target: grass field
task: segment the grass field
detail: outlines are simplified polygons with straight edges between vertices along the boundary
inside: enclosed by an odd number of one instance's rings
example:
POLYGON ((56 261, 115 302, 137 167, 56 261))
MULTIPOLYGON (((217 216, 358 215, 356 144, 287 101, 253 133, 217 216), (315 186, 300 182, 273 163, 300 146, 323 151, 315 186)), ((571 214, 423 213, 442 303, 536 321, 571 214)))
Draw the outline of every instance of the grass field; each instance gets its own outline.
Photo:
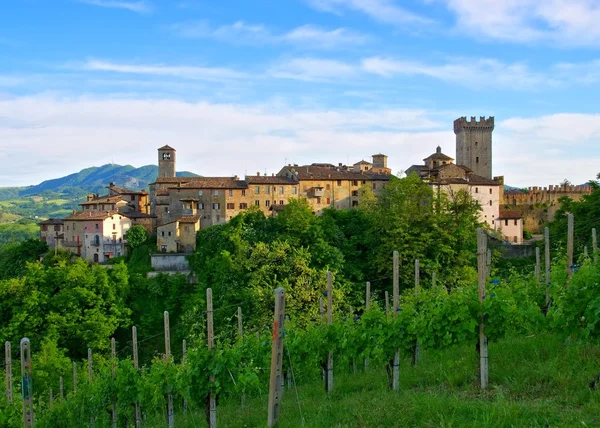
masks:
MULTIPOLYGON (((320 380, 298 386, 298 399, 294 388, 286 390, 281 409, 280 427, 531 427, 600 427, 600 391, 590 390, 589 383, 600 371, 600 346, 570 343, 550 335, 505 340, 490 345, 490 388, 484 392, 479 391, 477 376, 478 360, 473 346, 456 348, 442 352, 425 351, 420 365, 412 367, 406 357, 400 369, 401 392, 396 394, 387 389, 387 379, 383 367, 371 367, 366 373, 362 371, 353 376, 346 367, 337 367, 333 395, 327 396, 320 380)), ((267 396, 246 398, 246 406, 241 406, 237 397, 220 400, 218 410, 218 425, 222 427, 266 427, 267 411, 267 396)), ((188 412, 187 418, 178 413, 176 427, 206 427, 203 410, 188 412)), ((165 426, 163 421, 149 421, 147 426, 160 427, 165 426)), ((295 368, 303 363, 291 358, 295 368)))

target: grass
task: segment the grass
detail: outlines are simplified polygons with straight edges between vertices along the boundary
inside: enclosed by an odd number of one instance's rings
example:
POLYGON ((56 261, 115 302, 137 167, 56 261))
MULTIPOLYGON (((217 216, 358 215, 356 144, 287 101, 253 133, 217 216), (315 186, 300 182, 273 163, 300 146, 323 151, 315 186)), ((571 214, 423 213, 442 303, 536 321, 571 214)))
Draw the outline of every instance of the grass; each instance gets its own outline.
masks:
MULTIPOLYGON (((346 367, 336 367, 333 395, 327 396, 319 379, 298 386, 298 399, 294 389, 286 389, 281 408, 280 427, 301 427, 300 404, 305 427, 572 427, 600 426, 600 391, 591 391, 588 384, 600 371, 600 346, 565 342, 556 336, 544 334, 530 337, 509 339, 489 345, 490 387, 485 393, 480 390, 477 379, 478 359, 473 346, 455 348, 440 352, 424 350, 421 363, 415 367, 411 366, 406 357, 400 369, 401 392, 389 392, 384 368, 372 365, 368 371, 352 375, 346 367)), ((267 396, 247 397, 245 406, 240 406, 238 396, 221 400, 218 409, 218 424, 222 427, 259 427, 267 425, 267 396)), ((184 417, 179 412, 176 417, 178 427, 206 427, 203 411, 193 410, 184 417)), ((149 421, 148 426, 164 426, 163 420, 149 421)), ((297 368, 303 363, 292 359, 297 368)))

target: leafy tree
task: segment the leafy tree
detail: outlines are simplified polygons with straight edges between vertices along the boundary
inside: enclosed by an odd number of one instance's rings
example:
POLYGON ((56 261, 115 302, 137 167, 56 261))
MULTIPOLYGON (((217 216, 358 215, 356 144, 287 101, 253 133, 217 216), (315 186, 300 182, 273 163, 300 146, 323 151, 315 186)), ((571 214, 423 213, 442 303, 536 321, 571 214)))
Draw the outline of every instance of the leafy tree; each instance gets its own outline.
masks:
POLYGON ((19 243, 0 247, 0 279, 14 278, 24 274, 26 263, 36 261, 48 251, 48 247, 46 243, 36 239, 32 239, 19 243))
POLYGON ((125 234, 125 238, 127 241, 128 245, 132 250, 139 247, 145 243, 148 239, 148 235, 147 231, 143 226, 139 225, 133 225, 125 234))

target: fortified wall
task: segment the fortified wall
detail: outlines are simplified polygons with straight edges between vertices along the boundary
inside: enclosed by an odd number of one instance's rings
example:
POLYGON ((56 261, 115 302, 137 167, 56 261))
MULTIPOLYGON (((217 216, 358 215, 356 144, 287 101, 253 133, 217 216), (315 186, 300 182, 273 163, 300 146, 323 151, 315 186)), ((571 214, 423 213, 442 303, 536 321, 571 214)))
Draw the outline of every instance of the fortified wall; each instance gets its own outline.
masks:
POLYGON ((576 201, 580 200, 583 196, 592 193, 592 187, 583 185, 551 185, 547 187, 530 187, 526 189, 506 191, 504 194, 503 203, 505 208, 517 210, 523 214, 524 225, 524 229, 533 233, 541 233, 545 223, 553 221, 556 213, 560 206, 559 199, 563 197, 568 197, 576 201))

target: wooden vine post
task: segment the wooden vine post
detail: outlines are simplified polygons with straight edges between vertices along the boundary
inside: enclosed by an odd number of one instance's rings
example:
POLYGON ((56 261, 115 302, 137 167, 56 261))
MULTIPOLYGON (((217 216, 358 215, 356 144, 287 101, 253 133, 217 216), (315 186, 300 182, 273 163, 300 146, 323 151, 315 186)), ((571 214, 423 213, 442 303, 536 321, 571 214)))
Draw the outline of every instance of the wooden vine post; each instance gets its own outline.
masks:
MULTIPOLYGON (((487 242, 487 237, 485 233, 482 229, 478 229, 477 234, 477 238, 478 273, 478 295, 480 304, 484 302, 486 295, 486 289, 487 269, 486 264, 487 242)), ((479 342, 480 364, 480 381, 482 389, 486 389, 488 385, 488 377, 489 373, 488 368, 488 341, 484 331, 485 327, 484 317, 482 316, 479 327, 479 342)))
MULTIPOLYGON (((114 336, 111 340, 111 358, 112 362, 111 367, 111 375, 113 382, 116 382, 116 342, 114 336)), ((113 397, 112 401, 111 412, 111 423, 113 428, 117 428, 117 404, 116 397, 113 397)))
MULTIPOLYGON (((327 322, 330 326, 333 322, 333 283, 332 274, 329 270, 327 273, 327 285, 328 289, 327 296, 327 322)), ((330 394, 333 392, 333 352, 329 350, 327 361, 326 385, 327 393, 330 394)))
MULTIPOLYGON (((134 368, 137 372, 139 369, 138 347, 137 334, 137 330, 136 326, 132 326, 132 335, 133 357, 134 368)), ((134 410, 135 428, 141 428, 141 411, 140 407, 139 402, 134 402, 134 410)))
POLYGON ((431 278, 432 283, 432 287, 433 289, 436 285, 436 272, 433 272, 431 278))
MULTIPOLYGON (((207 330, 208 348, 212 353, 214 346, 214 335, 213 316, 213 312, 212 289, 208 287, 207 292, 207 330)), ((211 375, 209 380, 211 385, 208 397, 208 420, 207 420, 209 428, 216 428, 217 424, 216 405, 216 399, 214 391, 215 376, 211 375)))
POLYGON ((597 237, 597 233, 596 228, 592 228, 592 243, 593 259, 595 264, 599 263, 598 262, 598 250, 597 237))
MULTIPOLYGON (((366 290, 365 307, 365 311, 368 312, 370 308, 371 300, 371 286, 370 282, 366 282, 366 290)), ((367 357, 364 361, 364 366, 365 370, 368 369, 369 365, 369 360, 367 357)))
POLYGON ((274 427, 278 423, 280 414, 280 403, 283 391, 282 383, 283 377, 282 367, 283 359, 283 336, 285 313, 285 291, 282 287, 275 289, 275 305, 272 338, 272 351, 270 373, 269 398, 268 401, 268 428, 274 427))
MULTIPOLYGON (((88 347, 88 381, 91 385, 93 376, 92 357, 92 349, 88 347)), ((90 426, 93 428, 95 425, 95 420, 94 416, 90 416, 90 426)))
POLYGON ((546 293, 546 309, 550 304, 550 299, 549 290, 551 282, 550 249, 550 237, 549 228, 545 227, 544 233, 545 237, 545 271, 546 293))
POLYGON ((535 250, 536 263, 535 268, 535 279, 537 284, 539 284, 540 280, 541 263, 540 256, 540 251, 539 247, 536 247, 535 250))
POLYGON ((5 364, 6 386, 6 398, 9 403, 13 401, 12 382, 12 369, 11 346, 10 342, 6 341, 5 344, 5 364))
POLYGON ((30 342, 28 338, 23 338, 20 342, 21 371, 22 383, 23 413, 23 422, 25 428, 34 427, 34 413, 32 387, 32 373, 31 350, 30 342))
MULTIPOLYGON (((415 299, 418 300, 419 289, 420 285, 420 263, 417 258, 415 261, 415 299)), ((419 340, 418 335, 415 340, 413 358, 413 365, 416 365, 420 360, 421 356, 419 340)))
MULTIPOLYGON (((164 310, 164 327, 165 349, 165 360, 167 364, 171 364, 171 356, 170 331, 169 312, 164 310)), ((174 411, 173 395, 170 391, 167 395, 167 412, 168 424, 169 428, 174 428, 175 424, 174 411)))
POLYGON ((573 214, 568 214, 568 226, 567 249, 567 274, 569 278, 573 272, 573 252, 574 230, 574 218, 573 214))
MULTIPOLYGON (((393 319, 396 320, 397 319, 399 303, 399 255, 397 251, 393 251, 393 319)), ((396 348, 392 365, 392 387, 393 391, 399 391, 399 363, 400 357, 399 352, 399 348, 396 348)))
POLYGON ((389 295, 388 291, 385 291, 385 308, 386 314, 389 314, 390 310, 389 299, 389 295))

